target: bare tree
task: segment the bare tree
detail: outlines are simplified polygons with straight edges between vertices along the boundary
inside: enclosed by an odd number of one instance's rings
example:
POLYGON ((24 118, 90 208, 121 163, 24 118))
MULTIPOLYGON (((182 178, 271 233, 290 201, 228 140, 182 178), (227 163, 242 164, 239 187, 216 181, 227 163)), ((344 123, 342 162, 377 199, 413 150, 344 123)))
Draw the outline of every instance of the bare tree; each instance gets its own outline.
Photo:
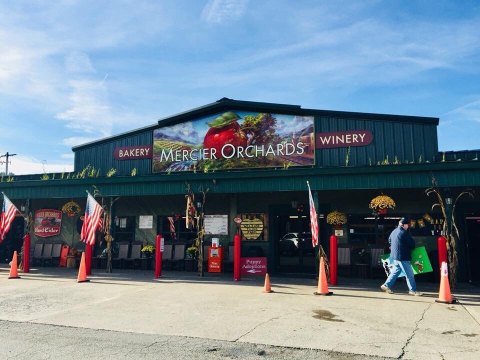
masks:
POLYGON ((449 282, 452 289, 455 287, 457 278, 458 262, 457 246, 460 239, 460 234, 455 219, 456 206, 459 199, 466 195, 467 195, 474 199, 474 194, 473 190, 469 189, 462 191, 456 196, 451 205, 445 202, 446 197, 439 189, 435 178, 432 178, 432 187, 425 190, 427 196, 434 195, 437 202, 432 205, 432 210, 436 207, 440 208, 444 220, 443 225, 442 234, 447 238, 447 247, 449 267, 449 282), (446 206, 451 206, 451 215, 448 210, 450 209, 446 206))

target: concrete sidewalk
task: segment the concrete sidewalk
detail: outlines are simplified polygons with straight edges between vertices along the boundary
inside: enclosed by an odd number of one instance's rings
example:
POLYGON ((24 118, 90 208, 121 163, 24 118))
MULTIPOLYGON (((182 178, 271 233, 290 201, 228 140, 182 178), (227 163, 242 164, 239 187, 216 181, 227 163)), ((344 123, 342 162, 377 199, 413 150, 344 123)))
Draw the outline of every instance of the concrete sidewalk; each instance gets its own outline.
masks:
POLYGON ((339 279, 339 286, 329 287, 334 296, 314 296, 313 292, 317 290, 317 282, 312 279, 283 278, 271 277, 273 293, 262 293, 264 278, 246 278, 234 283, 231 275, 207 275, 201 279, 196 273, 180 272, 164 272, 160 280, 153 280, 153 272, 123 271, 110 274, 98 272, 91 276, 89 283, 76 283, 76 270, 52 268, 33 269, 28 275, 20 273, 21 279, 8 279, 8 267, 0 265, 0 319, 4 320, 149 334, 172 335, 301 348, 315 349, 407 359, 480 359, 480 288, 462 284, 453 292, 460 304, 450 305, 435 303, 438 293, 438 285, 419 283, 419 290, 425 293, 424 297, 408 296, 406 284, 398 280, 396 287, 397 294, 389 295, 380 291, 381 280, 339 279))

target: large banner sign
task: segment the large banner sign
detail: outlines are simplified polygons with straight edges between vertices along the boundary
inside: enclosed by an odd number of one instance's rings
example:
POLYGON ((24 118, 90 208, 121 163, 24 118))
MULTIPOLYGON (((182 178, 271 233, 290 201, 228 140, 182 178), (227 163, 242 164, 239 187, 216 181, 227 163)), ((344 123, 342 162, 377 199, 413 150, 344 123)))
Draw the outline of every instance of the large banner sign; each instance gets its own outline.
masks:
POLYGON ((35 211, 34 219, 34 232, 36 236, 41 237, 47 237, 59 235, 61 230, 62 211, 51 209, 43 209, 35 211))
POLYGON ((303 166, 314 165, 315 138, 314 133, 314 117, 308 116, 282 115, 278 114, 237 111, 229 111, 201 118, 197 120, 157 129, 153 133, 153 172, 192 171, 204 171, 228 169, 303 166))

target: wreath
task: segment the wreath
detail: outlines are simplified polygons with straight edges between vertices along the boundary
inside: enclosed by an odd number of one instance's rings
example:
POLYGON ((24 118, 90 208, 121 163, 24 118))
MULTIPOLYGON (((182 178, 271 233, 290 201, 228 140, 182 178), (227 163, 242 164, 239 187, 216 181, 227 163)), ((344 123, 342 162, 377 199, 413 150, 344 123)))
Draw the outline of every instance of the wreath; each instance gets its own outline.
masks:
POLYGON ((62 210, 63 213, 67 214, 67 216, 72 217, 80 213, 81 209, 79 205, 79 204, 74 201, 70 201, 63 205, 62 210))

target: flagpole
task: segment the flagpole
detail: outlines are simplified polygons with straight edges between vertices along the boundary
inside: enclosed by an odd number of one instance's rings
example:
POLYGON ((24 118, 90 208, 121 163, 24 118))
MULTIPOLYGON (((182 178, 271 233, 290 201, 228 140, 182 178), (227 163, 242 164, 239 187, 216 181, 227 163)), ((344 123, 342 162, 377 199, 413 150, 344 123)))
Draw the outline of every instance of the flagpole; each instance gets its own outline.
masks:
MULTIPOLYGON (((321 257, 320 246, 319 241, 316 245, 318 250, 318 260, 316 264, 316 276, 318 279, 319 274, 319 270, 321 257)), ((310 185, 308 180, 306 181, 309 193, 309 197, 312 196, 311 191, 310 185)), ((315 220, 318 224, 318 219, 316 219, 315 220)), ((312 238, 314 236, 313 232, 312 234, 312 238)), ((313 201, 313 196, 312 199, 313 201)), ((312 222, 312 219, 311 220, 312 222)))

